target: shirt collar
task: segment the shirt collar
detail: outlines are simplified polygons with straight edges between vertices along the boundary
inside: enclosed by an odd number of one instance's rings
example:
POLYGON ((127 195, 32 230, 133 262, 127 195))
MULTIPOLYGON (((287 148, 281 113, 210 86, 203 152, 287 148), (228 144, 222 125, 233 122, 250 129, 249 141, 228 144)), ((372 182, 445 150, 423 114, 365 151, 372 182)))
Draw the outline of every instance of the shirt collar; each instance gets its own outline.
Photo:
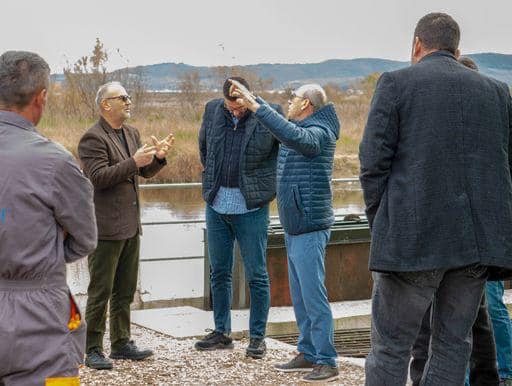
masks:
POLYGON ((21 128, 30 131, 37 132, 37 131, 32 122, 31 122, 19 114, 11 111, 4 110, 0 110, 0 122, 1 122, 21 128))

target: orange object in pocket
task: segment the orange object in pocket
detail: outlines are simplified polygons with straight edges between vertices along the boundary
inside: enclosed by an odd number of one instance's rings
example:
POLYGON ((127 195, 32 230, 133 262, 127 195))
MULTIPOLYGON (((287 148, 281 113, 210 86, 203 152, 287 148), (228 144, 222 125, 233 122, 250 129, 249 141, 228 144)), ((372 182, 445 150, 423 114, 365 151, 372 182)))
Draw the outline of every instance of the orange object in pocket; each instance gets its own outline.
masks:
POLYGON ((78 312, 78 308, 72 296, 70 296, 70 319, 68 323, 68 327, 70 330, 74 330, 79 327, 79 326, 81 322, 80 313, 78 312))

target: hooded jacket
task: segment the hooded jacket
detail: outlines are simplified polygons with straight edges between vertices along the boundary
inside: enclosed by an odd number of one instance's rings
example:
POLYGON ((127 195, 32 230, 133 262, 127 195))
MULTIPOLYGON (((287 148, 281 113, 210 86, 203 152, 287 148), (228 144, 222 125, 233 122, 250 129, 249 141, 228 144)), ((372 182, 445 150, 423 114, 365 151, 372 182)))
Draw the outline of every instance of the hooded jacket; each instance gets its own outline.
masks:
POLYGON ((334 223, 334 215, 332 207, 332 194, 330 185, 336 141, 339 137, 340 124, 333 105, 329 104, 323 107, 302 121, 288 121, 271 108, 263 99, 258 98, 260 106, 254 115, 281 143, 278 157, 277 174, 277 198, 280 221, 286 233, 296 235, 320 230, 327 229, 334 223))

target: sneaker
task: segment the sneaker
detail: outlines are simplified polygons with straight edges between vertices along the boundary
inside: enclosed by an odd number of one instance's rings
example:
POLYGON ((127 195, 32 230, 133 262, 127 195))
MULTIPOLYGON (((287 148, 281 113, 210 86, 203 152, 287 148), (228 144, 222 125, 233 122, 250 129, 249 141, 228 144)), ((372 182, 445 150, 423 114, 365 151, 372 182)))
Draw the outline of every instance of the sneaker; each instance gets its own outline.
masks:
POLYGON ((311 362, 305 359, 304 353, 300 353, 288 362, 274 365, 275 369, 282 372, 309 372, 313 370, 314 363, 311 362))
POLYGON ((202 351, 206 351, 220 349, 233 349, 234 347, 233 343, 231 338, 225 334, 215 331, 213 331, 207 335, 202 339, 196 342, 194 346, 197 350, 202 351))
POLYGON ((255 359, 262 359, 266 352, 266 344, 263 338, 251 338, 250 341, 249 345, 246 350, 246 356, 255 359))
POLYGON ((132 339, 120 349, 111 353, 110 356, 111 359, 118 359, 135 360, 137 361, 145 359, 153 355, 153 351, 148 349, 144 350, 139 350, 132 339))
POLYGON ((107 358, 106 358, 100 348, 94 348, 88 352, 87 352, 85 360, 85 365, 90 368, 98 370, 112 370, 113 366, 112 362, 107 358))
POLYGON ((337 379, 339 376, 339 372, 337 366, 323 365, 314 365, 313 371, 302 378, 304 382, 312 383, 321 382, 328 382, 337 379))

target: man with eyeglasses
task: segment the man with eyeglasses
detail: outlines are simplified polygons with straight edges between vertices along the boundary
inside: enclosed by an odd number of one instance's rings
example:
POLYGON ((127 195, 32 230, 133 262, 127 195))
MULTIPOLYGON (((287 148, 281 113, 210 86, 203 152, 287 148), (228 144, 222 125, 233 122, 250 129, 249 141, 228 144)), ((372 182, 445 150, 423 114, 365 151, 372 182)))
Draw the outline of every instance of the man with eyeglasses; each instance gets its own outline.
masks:
POLYGON ((139 260, 139 237, 142 232, 140 220, 138 190, 138 175, 149 178, 155 175, 166 163, 165 158, 173 140, 171 134, 161 141, 152 136, 153 146, 142 145, 139 130, 124 123, 131 115, 131 99, 122 85, 116 81, 100 86, 96 96, 96 103, 100 113, 100 120, 84 134, 79 143, 78 152, 85 173, 94 186, 94 199, 98 230, 98 247, 88 258, 90 280, 85 318, 87 323, 86 366, 96 369, 112 369, 112 362, 103 355, 103 339, 106 321, 107 305, 110 299, 110 330, 111 350, 110 359, 120 359, 141 360, 153 355, 152 350, 139 350, 130 338, 130 306, 136 289, 139 260))
POLYGON ((285 238, 288 260, 288 273, 291 296, 298 328, 300 332, 297 349, 299 353, 289 361, 275 366, 278 371, 287 372, 308 372, 302 380, 309 383, 327 382, 338 378, 339 374, 336 363, 337 354, 333 342, 333 320, 325 285, 325 268, 324 263, 325 251, 330 235, 330 229, 334 221, 330 183, 336 142, 339 136, 340 123, 332 103, 328 103, 326 94, 322 87, 316 84, 303 85, 295 91, 288 102, 288 120, 283 117, 261 98, 257 98, 242 84, 232 78, 232 83, 235 88, 233 94, 239 96, 237 102, 251 110, 259 123, 264 125, 281 143, 278 160, 277 173, 277 201, 280 220, 285 232, 285 238))
MULTIPOLYGON (((199 144, 201 160, 204 168, 202 185, 203 189, 203 197, 206 202, 206 221, 215 330, 194 344, 197 350, 232 349, 230 308, 231 310, 233 253, 235 238, 239 246, 250 291, 250 342, 245 355, 254 358, 262 358, 267 350, 264 340, 270 302, 269 280, 266 264, 266 251, 269 216, 269 203, 275 196, 276 158, 279 144, 269 131, 255 119, 254 114, 243 106, 239 105, 229 91, 231 84, 226 80, 223 87, 224 99, 215 99, 207 103, 199 136, 199 144)), ((242 78, 234 77, 248 88, 248 83, 242 78)), ((280 106, 275 105, 276 109, 281 112, 280 106)))

